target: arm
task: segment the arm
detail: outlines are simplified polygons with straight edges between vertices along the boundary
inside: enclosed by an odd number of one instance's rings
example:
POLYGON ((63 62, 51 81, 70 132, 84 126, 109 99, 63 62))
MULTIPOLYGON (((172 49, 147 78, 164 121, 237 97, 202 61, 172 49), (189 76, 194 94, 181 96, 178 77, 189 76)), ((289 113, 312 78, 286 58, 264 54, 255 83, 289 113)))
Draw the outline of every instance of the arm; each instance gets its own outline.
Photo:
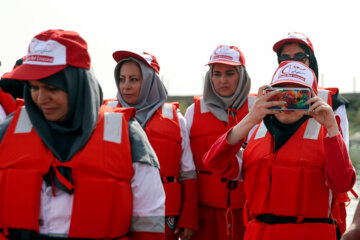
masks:
POLYGON ((342 133, 343 138, 347 149, 349 153, 349 127, 347 115, 345 104, 344 104, 340 106, 333 112, 340 117, 340 125, 342 133))
POLYGON ((129 237, 132 240, 139 240, 146 239, 153 240, 164 239, 165 223, 165 195, 161 181, 158 161, 156 155, 139 123, 132 119, 129 122, 129 131, 131 146, 133 160, 134 174, 131 184, 133 195, 133 214, 129 237))
POLYGON ((178 113, 178 117, 181 130, 182 142, 182 154, 180 164, 180 176, 179 180, 181 185, 182 191, 182 209, 175 233, 180 233, 180 239, 185 240, 190 239, 193 234, 198 228, 198 202, 197 179, 195 165, 193 160, 193 156, 191 150, 189 137, 187 128, 186 127, 185 119, 179 111, 178 113))
POLYGON ((326 128, 328 136, 323 141, 325 156, 325 176, 328 186, 334 191, 338 193, 342 193, 350 191, 355 182, 356 174, 349 157, 346 146, 339 130, 335 115, 331 107, 320 98, 316 96, 312 90, 312 97, 308 102, 312 104, 309 110, 309 114, 318 122, 326 128))
POLYGON ((202 159, 206 167, 212 171, 215 175, 229 179, 235 179, 239 177, 241 169, 241 155, 238 154, 243 142, 253 127, 263 120, 264 117, 268 114, 274 114, 278 112, 269 108, 273 106, 279 106, 283 105, 283 102, 275 101, 267 101, 279 92, 273 91, 263 95, 263 90, 269 86, 266 85, 259 88, 254 104, 248 114, 236 125, 229 131, 220 137, 212 146, 202 159))
POLYGON ((338 193, 343 193, 348 191, 352 188, 355 183, 356 178, 356 174, 353 166, 349 158, 346 146, 340 133, 333 137, 328 137, 324 138, 324 148, 326 160, 325 161, 325 173, 326 181, 329 187, 334 191, 338 193))

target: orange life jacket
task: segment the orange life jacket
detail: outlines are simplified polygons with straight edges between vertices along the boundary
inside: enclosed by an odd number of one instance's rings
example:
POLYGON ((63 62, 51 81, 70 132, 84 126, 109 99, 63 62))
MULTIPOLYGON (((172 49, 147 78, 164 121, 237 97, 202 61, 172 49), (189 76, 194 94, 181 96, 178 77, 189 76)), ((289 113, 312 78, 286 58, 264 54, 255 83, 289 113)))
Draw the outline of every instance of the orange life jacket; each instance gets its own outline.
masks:
POLYGON ((249 107, 249 99, 244 103, 240 109, 236 110, 229 110, 235 112, 235 117, 228 113, 229 122, 223 122, 217 119, 207 108, 202 98, 203 97, 194 97, 195 106, 194 111, 193 121, 190 134, 191 147, 193 154, 197 172, 198 180, 199 202, 203 205, 215 207, 237 209, 243 207, 245 201, 242 182, 236 182, 237 186, 234 190, 230 183, 233 183, 215 176, 211 174, 209 170, 203 165, 202 160, 203 156, 217 139, 228 130, 239 122, 248 113, 249 107))
MULTIPOLYGON (((273 214, 277 216, 294 217, 300 222, 304 219, 328 219, 333 206, 329 206, 329 202, 336 204, 330 190, 326 185, 324 171, 325 160, 323 144, 323 139, 326 135, 325 129, 313 119, 308 119, 281 148, 274 152, 274 140, 262 122, 251 138, 245 149, 243 157, 244 185, 248 209, 253 218, 266 214, 273 214)), ((336 226, 332 224, 316 222, 317 223, 270 224, 254 220, 247 225, 246 239, 263 239, 267 240, 274 239, 317 239, 336 239, 336 226)))
MULTIPOLYGON (((167 216, 172 215, 177 215, 181 214, 182 202, 181 186, 179 182, 179 169, 182 151, 182 142, 181 131, 177 114, 178 103, 164 103, 153 115, 149 120, 144 128, 150 143, 154 150, 158 158, 160 165, 160 172, 166 197, 165 206, 165 213, 167 216)), ((117 99, 104 100, 105 105, 119 107, 120 105, 117 99)))
POLYGON ((57 172, 57 166, 70 167, 74 191, 72 213, 69 233, 68 237, 79 238, 118 238, 126 235, 129 231, 132 215, 132 191, 130 181, 134 174, 132 163, 130 144, 128 132, 128 121, 134 113, 134 109, 123 109, 104 106, 100 108, 98 121, 87 144, 67 162, 60 162, 45 145, 32 126, 25 108, 18 108, 0 145, 0 229, 12 228, 39 231, 39 217, 40 193, 44 175, 51 171, 57 172))

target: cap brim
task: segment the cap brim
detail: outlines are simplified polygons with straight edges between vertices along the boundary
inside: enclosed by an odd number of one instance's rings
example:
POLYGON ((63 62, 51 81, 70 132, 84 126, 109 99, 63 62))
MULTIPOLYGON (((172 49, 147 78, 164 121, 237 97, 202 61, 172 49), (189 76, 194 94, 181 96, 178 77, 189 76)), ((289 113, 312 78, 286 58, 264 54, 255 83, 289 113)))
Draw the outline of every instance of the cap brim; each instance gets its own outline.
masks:
POLYGON ((278 51, 281 47, 282 46, 286 43, 300 43, 305 45, 309 47, 310 49, 310 46, 305 42, 299 39, 295 38, 286 38, 288 39, 283 39, 279 41, 273 45, 273 51, 277 53, 278 51))
POLYGON ((269 85, 274 86, 275 86, 285 83, 292 83, 308 88, 312 89, 313 88, 309 86, 298 81, 290 80, 283 79, 285 80, 278 81, 275 83, 269 85))
POLYGON ((132 57, 138 59, 142 61, 151 67, 147 61, 141 56, 140 55, 133 52, 125 51, 117 51, 113 53, 113 57, 116 62, 118 62, 124 59, 132 57))
POLYGON ((26 64, 22 64, 14 69, 12 71, 5 74, 0 78, 4 79, 25 80, 37 80, 45 78, 50 76, 66 68, 66 65, 49 66, 39 65, 26 64))
POLYGON ((206 64, 207 65, 209 65, 217 63, 222 64, 236 66, 240 66, 244 64, 229 61, 219 60, 215 60, 217 61, 212 61, 206 64))

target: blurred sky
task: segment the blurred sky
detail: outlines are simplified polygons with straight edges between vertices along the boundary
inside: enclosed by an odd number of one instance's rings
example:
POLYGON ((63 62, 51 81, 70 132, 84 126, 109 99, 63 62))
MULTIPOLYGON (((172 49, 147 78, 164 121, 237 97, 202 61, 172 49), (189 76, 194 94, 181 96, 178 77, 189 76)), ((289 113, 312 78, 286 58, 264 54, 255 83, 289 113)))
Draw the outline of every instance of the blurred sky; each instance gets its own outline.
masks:
POLYGON ((360 91, 360 1, 356 0, 333 1, 305 0, 299 1, 277 0, 218 1, 188 0, 177 1, 167 0, 104 0, 100 1, 84 0, 0 0, 0 60, 2 64, 0 74, 11 70, 16 60, 26 54, 28 45, 33 37, 42 31, 53 28, 77 31, 87 41, 94 71, 102 87, 106 98, 115 97, 116 89, 113 74, 115 62, 112 58, 112 53, 117 50, 144 51, 154 54, 160 63, 160 75, 168 89, 169 95, 202 95, 203 77, 207 69, 206 64, 212 51, 220 44, 237 45, 245 55, 247 69, 252 80, 251 92, 256 92, 259 86, 269 83, 277 65, 276 54, 271 50, 274 43, 291 31, 303 32, 308 35, 314 46, 319 66, 320 82, 325 87, 339 86, 341 92, 360 91))

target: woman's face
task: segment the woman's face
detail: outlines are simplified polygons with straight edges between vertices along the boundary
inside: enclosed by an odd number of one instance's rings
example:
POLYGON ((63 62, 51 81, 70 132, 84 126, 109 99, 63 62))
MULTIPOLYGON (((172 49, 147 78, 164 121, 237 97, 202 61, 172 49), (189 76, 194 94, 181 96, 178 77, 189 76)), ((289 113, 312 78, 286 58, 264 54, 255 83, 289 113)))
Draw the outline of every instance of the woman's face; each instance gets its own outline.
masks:
POLYGON ((215 90, 220 96, 224 97, 228 97, 233 95, 237 87, 239 80, 239 74, 237 71, 235 66, 234 66, 223 64, 216 63, 213 67, 212 75, 211 79, 215 90))
POLYGON ((63 121, 66 117, 68 112, 68 96, 67 92, 55 87, 36 80, 37 81, 29 81, 30 91, 32 99, 34 102, 40 109, 44 115, 45 118, 49 121, 59 122, 63 121))
MULTIPOLYGON (((281 56, 285 56, 290 58, 295 61, 294 57, 305 56, 306 52, 302 49, 298 43, 290 43, 285 45, 284 45, 283 49, 280 55, 281 56)), ((309 57, 304 57, 298 60, 299 61, 309 66, 309 57)))
POLYGON ((137 103, 139 96, 141 88, 142 80, 142 76, 141 71, 138 65, 134 62, 126 62, 121 66, 119 79, 119 85, 120 93, 125 102, 129 104, 130 105, 134 105, 137 103))

